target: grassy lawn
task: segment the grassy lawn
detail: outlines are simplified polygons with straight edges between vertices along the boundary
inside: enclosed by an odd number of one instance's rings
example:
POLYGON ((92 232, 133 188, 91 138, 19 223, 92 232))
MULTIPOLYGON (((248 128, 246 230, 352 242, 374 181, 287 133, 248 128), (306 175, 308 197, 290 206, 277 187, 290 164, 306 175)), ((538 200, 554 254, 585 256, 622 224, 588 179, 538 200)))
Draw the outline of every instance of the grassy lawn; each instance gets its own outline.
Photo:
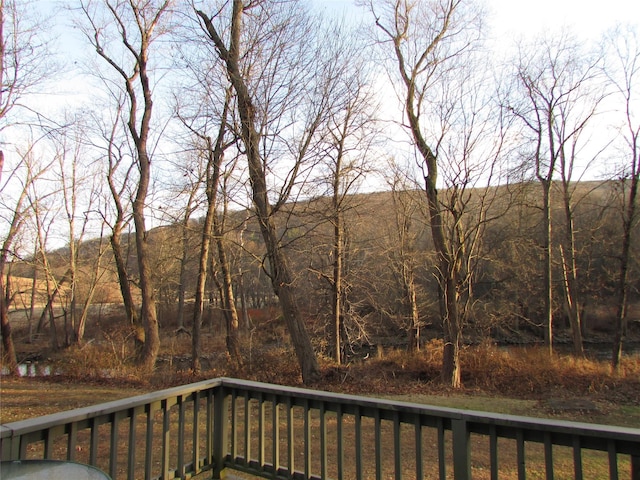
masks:
POLYGON ((573 399, 557 399, 537 400, 519 399, 482 395, 469 395, 465 394, 453 395, 432 395, 413 394, 409 395, 398 395, 382 396, 389 399, 430 405, 524 416, 621 426, 635 428, 640 428, 640 406, 618 405, 601 400, 594 400, 582 399, 579 403, 573 399))

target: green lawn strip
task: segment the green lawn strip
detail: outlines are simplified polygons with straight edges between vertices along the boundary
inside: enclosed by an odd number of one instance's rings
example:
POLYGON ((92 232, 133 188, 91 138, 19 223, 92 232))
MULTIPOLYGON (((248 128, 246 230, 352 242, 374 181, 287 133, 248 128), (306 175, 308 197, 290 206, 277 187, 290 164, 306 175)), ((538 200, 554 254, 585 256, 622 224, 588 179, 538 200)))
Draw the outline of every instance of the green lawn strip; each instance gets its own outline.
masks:
POLYGON ((413 395, 387 395, 381 397, 393 400, 430 405, 498 413, 522 416, 621 426, 633 428, 640 428, 640 406, 617 405, 601 401, 588 401, 594 407, 584 409, 574 405, 571 400, 553 402, 549 400, 541 400, 519 399, 481 395, 413 395))

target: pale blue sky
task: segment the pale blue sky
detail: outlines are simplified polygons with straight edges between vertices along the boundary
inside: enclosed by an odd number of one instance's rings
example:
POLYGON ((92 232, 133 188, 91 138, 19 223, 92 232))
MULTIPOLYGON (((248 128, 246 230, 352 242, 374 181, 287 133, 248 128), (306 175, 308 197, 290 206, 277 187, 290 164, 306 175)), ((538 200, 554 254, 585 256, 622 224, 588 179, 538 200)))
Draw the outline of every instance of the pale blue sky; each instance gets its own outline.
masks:
MULTIPOLYGON (((563 27, 570 27, 578 34, 593 38, 598 36, 602 31, 612 27, 617 23, 632 23, 640 26, 640 1, 635 0, 483 0, 490 13, 489 20, 496 35, 534 35, 546 30, 556 30, 563 27)), ((355 0, 311 0, 320 7, 343 12, 352 12, 356 10, 355 0)))

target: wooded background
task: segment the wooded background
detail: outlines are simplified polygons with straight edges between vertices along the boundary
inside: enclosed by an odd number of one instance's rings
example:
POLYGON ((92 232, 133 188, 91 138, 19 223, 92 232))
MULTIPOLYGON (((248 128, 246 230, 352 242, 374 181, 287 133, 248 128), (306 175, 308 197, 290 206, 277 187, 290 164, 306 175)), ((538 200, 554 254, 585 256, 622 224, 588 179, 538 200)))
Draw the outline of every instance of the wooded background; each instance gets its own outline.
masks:
POLYGON ((267 311, 285 324, 305 382, 319 378, 318 351, 343 363, 352 349, 386 341, 417 351, 428 337, 443 338, 443 379, 453 387, 460 386, 459 353, 464 344, 487 339, 515 342, 543 341, 551 354, 556 342, 566 342, 582 357, 585 339, 611 342, 613 367, 619 365, 625 338, 637 328, 639 290, 637 190, 640 171, 638 102, 640 55, 637 32, 630 26, 607 31, 593 44, 566 30, 532 39, 505 39, 499 52, 485 28, 487 13, 473 0, 444 0, 363 2, 361 18, 346 21, 299 1, 172 2, 168 1, 72 1, 60 12, 74 28, 79 52, 64 58, 34 1, 4 0, 0 5, 2 71, 0 181, 3 246, 0 265, 3 362, 14 372, 17 360, 11 326, 23 316, 31 333, 50 329, 54 347, 83 342, 94 304, 123 304, 123 322, 137 326, 138 361, 142 369, 153 370, 161 342, 160 325, 189 330, 193 340, 193 371, 200 370, 202 322, 224 322, 229 356, 242 364, 239 335, 267 311), (67 79, 76 81, 74 101, 57 101, 67 79))

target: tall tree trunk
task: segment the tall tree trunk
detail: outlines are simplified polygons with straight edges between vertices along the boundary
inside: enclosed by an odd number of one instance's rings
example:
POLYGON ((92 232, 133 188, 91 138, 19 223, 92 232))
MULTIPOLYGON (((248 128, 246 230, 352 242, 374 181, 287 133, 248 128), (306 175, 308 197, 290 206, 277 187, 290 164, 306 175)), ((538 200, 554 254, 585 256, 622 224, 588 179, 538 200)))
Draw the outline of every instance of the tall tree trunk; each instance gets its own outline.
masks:
POLYGON ((255 195, 255 182, 254 185, 254 202, 256 206, 261 230, 267 249, 267 255, 269 260, 271 281, 274 292, 279 299, 285 321, 287 325, 302 373, 304 383, 312 383, 319 380, 320 374, 318 363, 300 312, 293 286, 291 272, 288 262, 279 246, 276 229, 273 220, 268 213, 268 201, 266 193, 266 184, 264 189, 259 188, 258 193, 262 190, 263 195, 255 195))
POLYGON ((220 170, 224 152, 224 139, 227 128, 227 119, 229 104, 229 95, 227 91, 219 128, 215 144, 212 144, 211 138, 207 136, 200 137, 207 146, 206 185, 207 208, 202 231, 197 280, 194 305, 192 332, 192 369, 196 372, 201 371, 201 333, 205 294, 212 237, 216 215, 217 199, 220 176, 220 170))
POLYGON ((429 211, 431 233, 438 259, 438 275, 440 286, 440 291, 443 296, 441 303, 443 307, 442 318, 444 333, 444 342, 442 374, 443 381, 454 388, 459 388, 461 384, 461 367, 459 358, 462 340, 462 324, 458 309, 457 272, 456 266, 448 249, 445 239, 443 218, 436 188, 436 158, 428 147, 424 144, 427 149, 424 156, 432 174, 425 178, 425 185, 429 211))
POLYGON ((573 164, 573 155, 568 167, 566 157, 563 148, 560 158, 560 164, 562 183, 563 206, 565 219, 565 237, 564 244, 566 248, 561 244, 560 249, 562 265, 564 294, 566 308, 572 334, 574 356, 583 357, 584 353, 582 333, 581 305, 578 284, 578 271, 576 261, 576 251, 575 238, 574 215, 572 203, 572 195, 570 183, 570 174, 573 164))
POLYGON ((157 26, 160 30, 159 24, 162 16, 169 8, 170 0, 165 0, 159 4, 152 5, 148 3, 140 5, 136 2, 126 2, 113 5, 109 4, 105 12, 110 16, 114 23, 120 26, 117 31, 120 40, 126 47, 124 51, 131 56, 126 63, 109 56, 107 45, 103 45, 103 33, 91 17, 93 13, 83 4, 81 8, 87 16, 94 35, 89 36, 97 54, 105 60, 122 79, 129 105, 126 117, 127 129, 135 147, 135 163, 138 169, 139 177, 132 205, 141 296, 141 305, 140 316, 144 329, 144 344, 137 360, 139 366, 147 372, 153 370, 160 346, 160 339, 154 288, 149 257, 149 248, 144 213, 151 176, 151 159, 149 155, 148 143, 151 127, 153 104, 153 90, 148 70, 148 56, 157 26), (123 64, 131 66, 131 73, 126 72, 123 64), (135 36, 129 36, 130 31, 135 31, 135 36), (143 100, 139 104, 140 94, 143 100))
POLYGON ((178 299, 177 324, 178 329, 180 330, 184 328, 184 317, 185 303, 186 289, 187 269, 186 267, 188 251, 189 247, 183 236, 183 248, 182 257, 180 263, 180 267, 178 291, 178 299))
POLYGON ((419 120, 414 110, 415 86, 408 85, 408 91, 406 103, 410 126, 417 147, 427 167, 428 174, 425 178, 425 189, 428 205, 430 229, 437 257, 439 289, 441 295, 442 319, 444 334, 444 342, 442 374, 443 381, 454 388, 459 388, 461 384, 461 367, 459 358, 462 341, 462 320, 459 313, 458 304, 457 280, 459 272, 446 243, 444 220, 438 196, 437 183, 438 170, 437 159, 422 135, 419 124, 419 120))
MULTIPOLYGON (((192 332, 192 368, 195 373, 199 373, 201 369, 201 334, 205 294, 206 296, 206 284, 208 272, 208 267, 213 224, 213 218, 215 215, 215 201, 210 197, 203 226, 199 259, 198 272, 194 304, 192 332)), ((209 186, 207 189, 209 197, 209 186)))
POLYGON ((543 192, 543 222, 544 234, 543 245, 544 267, 544 279, 543 283, 544 293, 543 292, 544 300, 543 306, 544 310, 544 341, 550 355, 553 353, 553 297, 552 258, 552 234, 551 211, 551 181, 541 181, 543 192))
MULTIPOLYGON (((629 288, 628 273, 630 257, 631 236, 635 218, 636 218, 637 201, 640 178, 640 163, 637 156, 633 160, 633 165, 631 179, 631 183, 626 211, 623 220, 623 228, 622 249, 620 259, 620 269, 616 296, 617 298, 616 329, 612 359, 612 366, 614 370, 618 370, 622 357, 623 346, 627 331, 627 305, 629 288)), ((634 148, 634 154, 637 155, 637 148, 634 148)))
POLYGON ((263 161, 259 148, 260 134, 256 129, 255 122, 256 110, 239 66, 240 46, 244 5, 241 0, 234 0, 232 5, 231 38, 228 50, 210 20, 203 12, 197 11, 226 66, 227 72, 237 96, 238 111, 241 121, 241 135, 246 151, 248 162, 253 201, 266 248, 270 269, 270 276, 274 293, 278 296, 285 321, 287 325, 301 370, 303 381, 308 384, 317 381, 321 375, 312 345, 303 321, 295 295, 290 267, 280 247, 276 228, 272 215, 272 208, 269 200, 263 161))
POLYGON ((16 353, 12 335, 12 328, 9 320, 8 309, 11 300, 10 283, 9 276, 7 275, 6 285, 5 282, 4 261, 0 260, 2 263, 0 270, 0 333, 2 337, 2 359, 10 374, 15 375, 19 373, 16 353))
POLYGON ((148 239, 145 224, 144 209, 150 175, 150 165, 145 148, 139 148, 140 178, 138 190, 133 206, 133 217, 134 221, 141 297, 141 317, 145 334, 144 345, 139 360, 140 365, 147 371, 153 371, 160 346, 159 329, 157 315, 154 289, 152 281, 149 259, 148 239))
POLYGON ((232 281, 229 263, 224 243, 223 234, 219 219, 215 214, 213 222, 218 254, 218 260, 222 277, 222 294, 223 305, 227 322, 226 335, 226 343, 228 352, 232 360, 239 366, 243 366, 243 361, 240 349, 238 334, 239 326, 239 321, 232 285, 232 281))
POLYGON ((409 326, 408 345, 408 352, 416 352, 420 350, 420 334, 419 315, 417 301, 415 279, 412 267, 406 263, 408 260, 403 262, 403 280, 408 313, 410 322, 409 326))
POLYGON ((37 294, 37 288, 38 270, 37 263, 34 262, 33 274, 33 278, 31 284, 30 304, 29 308, 28 321, 28 340, 30 344, 33 339, 33 322, 35 317, 35 313, 37 294))
POLYGON ((575 255, 571 254, 571 249, 574 247, 569 247, 567 254, 561 244, 560 249, 563 273, 563 283, 566 308, 572 334, 573 347, 575 356, 584 357, 581 315, 577 289, 577 276, 575 259, 575 255))
POLYGON ((333 269, 332 294, 332 318, 334 349, 333 355, 335 361, 339 366, 343 360, 343 351, 345 347, 341 344, 342 322, 342 307, 343 281, 342 277, 343 269, 343 255, 344 233, 342 221, 342 214, 339 210, 337 198, 338 193, 334 186, 334 209, 335 213, 334 226, 334 237, 333 256, 334 260, 333 269))
POLYGON ((118 278, 119 286, 122 297, 126 315, 129 324, 134 325, 138 323, 136 308, 131 289, 131 285, 126 264, 125 256, 122 250, 121 239, 121 233, 119 229, 114 229, 114 231, 110 238, 110 242, 115 261, 118 278))

